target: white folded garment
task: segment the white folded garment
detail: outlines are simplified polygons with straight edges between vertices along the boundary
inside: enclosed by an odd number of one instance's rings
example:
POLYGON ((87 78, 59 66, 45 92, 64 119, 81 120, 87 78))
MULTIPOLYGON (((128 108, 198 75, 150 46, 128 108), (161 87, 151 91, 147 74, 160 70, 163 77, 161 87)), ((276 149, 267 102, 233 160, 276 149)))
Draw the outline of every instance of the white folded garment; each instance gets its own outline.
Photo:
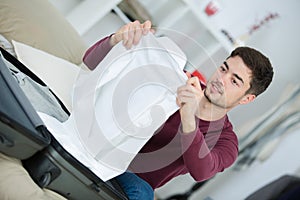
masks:
POLYGON ((116 45, 93 71, 86 71, 82 70, 79 74, 74 87, 72 102, 72 112, 70 117, 65 123, 61 123, 47 115, 40 113, 40 115, 51 132, 64 148, 82 163, 88 167, 97 175, 105 181, 110 179, 126 171, 130 163, 138 152, 151 137, 154 133, 178 108, 176 104, 176 91, 178 87, 184 84, 187 78, 183 71, 186 61, 185 55, 175 43, 166 37, 158 38, 151 34, 144 36, 138 45, 128 50, 120 43, 116 45))

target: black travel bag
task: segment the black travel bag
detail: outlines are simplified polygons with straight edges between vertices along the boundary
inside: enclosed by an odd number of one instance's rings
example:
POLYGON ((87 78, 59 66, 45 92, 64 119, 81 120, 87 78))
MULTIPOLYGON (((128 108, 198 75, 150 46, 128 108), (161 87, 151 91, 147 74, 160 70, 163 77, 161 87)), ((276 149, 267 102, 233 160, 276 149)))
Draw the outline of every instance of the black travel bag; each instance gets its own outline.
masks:
POLYGON ((2 55, 1 54, 0 65, 0 151, 6 154, 20 159, 24 159, 28 158, 37 152, 50 144, 50 134, 42 121, 12 75, 5 63, 2 55))
MULTIPOLYGON (((13 56, 0 47, 1 52, 0 61, 0 151, 5 154, 22 160, 23 164, 35 182, 41 187, 45 187, 59 193, 68 199, 81 200, 126 200, 128 199, 116 180, 112 179, 105 182, 102 180, 65 150, 51 134, 22 90, 13 76, 6 64, 8 62, 12 64, 22 72, 41 85, 45 85, 39 78, 13 56)), ((67 111, 62 103, 58 100, 66 112, 67 111)))

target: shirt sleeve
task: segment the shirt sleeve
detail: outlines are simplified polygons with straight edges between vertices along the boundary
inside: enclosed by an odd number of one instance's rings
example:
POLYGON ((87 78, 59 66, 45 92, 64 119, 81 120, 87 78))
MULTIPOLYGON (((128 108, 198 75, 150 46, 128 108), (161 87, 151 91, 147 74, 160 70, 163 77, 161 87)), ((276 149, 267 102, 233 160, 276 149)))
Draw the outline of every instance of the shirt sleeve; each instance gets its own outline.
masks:
POLYGON ((222 171, 232 165, 236 159, 238 155, 238 140, 236 135, 233 131, 231 123, 229 124, 218 132, 207 133, 205 137, 203 133, 200 130, 199 126, 193 133, 184 134, 181 129, 181 142, 183 153, 183 158, 186 166, 189 172, 193 178, 197 181, 201 181, 206 180, 212 177, 217 173, 222 171))
POLYGON ((97 42, 86 51, 83 57, 83 61, 86 66, 91 70, 95 69, 98 64, 102 61, 107 54, 112 48, 112 47, 109 42, 110 37, 111 35, 102 39, 97 42))

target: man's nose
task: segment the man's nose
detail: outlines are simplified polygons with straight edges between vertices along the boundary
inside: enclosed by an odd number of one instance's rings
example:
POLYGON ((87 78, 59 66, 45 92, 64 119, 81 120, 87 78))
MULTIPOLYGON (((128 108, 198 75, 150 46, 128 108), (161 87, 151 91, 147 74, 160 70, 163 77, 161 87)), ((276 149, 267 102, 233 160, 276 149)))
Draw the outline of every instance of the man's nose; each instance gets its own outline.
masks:
POLYGON ((229 78, 228 77, 227 73, 219 73, 218 77, 217 78, 218 83, 219 82, 224 86, 225 85, 227 81, 225 81, 229 78))

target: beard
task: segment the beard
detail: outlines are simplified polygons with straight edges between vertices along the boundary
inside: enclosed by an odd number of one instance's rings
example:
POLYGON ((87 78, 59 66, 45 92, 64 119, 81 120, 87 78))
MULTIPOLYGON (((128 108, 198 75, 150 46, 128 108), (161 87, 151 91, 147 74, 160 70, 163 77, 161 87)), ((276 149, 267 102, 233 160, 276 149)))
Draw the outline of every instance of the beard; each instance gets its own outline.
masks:
POLYGON ((220 108, 226 109, 226 106, 213 99, 211 99, 209 95, 207 93, 207 89, 205 89, 204 92, 204 97, 212 104, 220 108))
POLYGON ((221 95, 220 93, 218 98, 211 98, 211 97, 208 93, 207 88, 205 88, 204 91, 204 97, 213 105, 219 108, 224 109, 231 109, 236 106, 236 104, 239 100, 239 99, 234 102, 229 104, 225 102, 226 96, 224 91, 221 95))

